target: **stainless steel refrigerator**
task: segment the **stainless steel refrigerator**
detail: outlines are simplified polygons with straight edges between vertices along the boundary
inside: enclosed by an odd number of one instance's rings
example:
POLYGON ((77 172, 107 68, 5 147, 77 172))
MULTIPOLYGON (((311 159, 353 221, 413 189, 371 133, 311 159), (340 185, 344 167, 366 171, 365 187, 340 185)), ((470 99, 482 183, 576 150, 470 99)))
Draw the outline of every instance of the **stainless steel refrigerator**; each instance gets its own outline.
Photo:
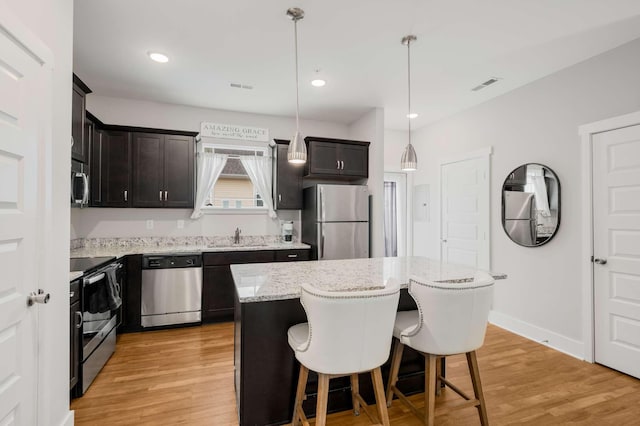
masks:
POLYGON ((511 191, 504 191, 504 213, 505 229, 508 234, 513 240, 525 245, 535 245, 536 241, 536 215, 534 193, 511 191))
POLYGON ((319 184, 304 189, 304 208, 302 214, 302 241, 312 246, 311 254, 313 259, 323 260, 340 259, 365 258, 369 257, 369 191, 367 185, 350 185, 319 184))

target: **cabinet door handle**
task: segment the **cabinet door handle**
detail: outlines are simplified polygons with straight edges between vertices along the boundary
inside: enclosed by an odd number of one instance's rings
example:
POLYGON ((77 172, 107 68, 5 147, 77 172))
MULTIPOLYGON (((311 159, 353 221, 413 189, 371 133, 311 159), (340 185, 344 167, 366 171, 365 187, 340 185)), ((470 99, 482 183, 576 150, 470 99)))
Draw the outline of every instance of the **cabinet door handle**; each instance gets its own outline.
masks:
POLYGON ((281 194, 278 194, 278 200, 280 203, 282 199, 281 194))
POLYGON ((345 161, 341 160, 341 170, 344 170, 344 162, 345 161))
POLYGON ((74 291, 70 291, 69 297, 72 298, 74 297, 75 293, 74 291))
POLYGON ((83 317, 82 312, 76 311, 78 312, 75 312, 77 319, 75 326, 75 327, 79 329, 82 326, 83 322, 83 317))
POLYGON ((168 199, 168 191, 164 191, 164 201, 167 201, 168 199))
POLYGON ((340 161, 338 160, 336 160, 336 164, 338 165, 336 167, 339 171, 340 167, 340 161))
POLYGON ((288 254, 287 257, 290 258, 296 258, 299 256, 296 254, 288 254))
POLYGON ((159 201, 163 201, 163 191, 159 191, 159 201))
POLYGON ((124 190, 124 200, 125 202, 128 201, 128 191, 126 190, 124 190))

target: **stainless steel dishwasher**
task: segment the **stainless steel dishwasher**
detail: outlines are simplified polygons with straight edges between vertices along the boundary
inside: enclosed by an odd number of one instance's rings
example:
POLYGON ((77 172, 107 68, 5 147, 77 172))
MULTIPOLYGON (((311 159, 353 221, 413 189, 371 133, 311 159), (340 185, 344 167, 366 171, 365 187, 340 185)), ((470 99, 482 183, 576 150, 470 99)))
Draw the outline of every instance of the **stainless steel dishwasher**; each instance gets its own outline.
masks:
POLYGON ((197 323, 201 322, 202 278, 202 259, 201 254, 192 254, 166 255, 143 255, 141 293, 141 327, 152 327, 169 325, 197 323))

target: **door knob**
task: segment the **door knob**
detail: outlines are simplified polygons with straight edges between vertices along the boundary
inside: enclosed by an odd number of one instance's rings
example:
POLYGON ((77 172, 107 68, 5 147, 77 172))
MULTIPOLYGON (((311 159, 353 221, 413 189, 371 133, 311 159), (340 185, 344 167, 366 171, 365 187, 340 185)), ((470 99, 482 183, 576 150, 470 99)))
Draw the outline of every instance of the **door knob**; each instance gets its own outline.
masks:
POLYGON ((28 306, 31 306, 36 303, 45 304, 49 303, 50 298, 50 294, 48 293, 44 293, 43 289, 39 289, 37 293, 35 292, 30 292, 32 293, 28 296, 28 300, 27 302, 28 306))
POLYGON ((602 265, 604 265, 608 262, 607 261, 606 259, 602 259, 596 258, 595 260, 594 258, 594 263, 602 265))

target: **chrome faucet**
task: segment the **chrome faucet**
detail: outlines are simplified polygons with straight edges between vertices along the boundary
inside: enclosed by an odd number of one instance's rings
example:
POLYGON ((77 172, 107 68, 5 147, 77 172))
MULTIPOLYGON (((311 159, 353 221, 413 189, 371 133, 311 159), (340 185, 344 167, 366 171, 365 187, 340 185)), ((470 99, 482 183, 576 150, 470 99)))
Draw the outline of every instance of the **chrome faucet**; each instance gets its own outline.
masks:
POLYGON ((240 238, 241 230, 238 228, 236 228, 234 235, 234 244, 239 244, 240 242, 240 238))

